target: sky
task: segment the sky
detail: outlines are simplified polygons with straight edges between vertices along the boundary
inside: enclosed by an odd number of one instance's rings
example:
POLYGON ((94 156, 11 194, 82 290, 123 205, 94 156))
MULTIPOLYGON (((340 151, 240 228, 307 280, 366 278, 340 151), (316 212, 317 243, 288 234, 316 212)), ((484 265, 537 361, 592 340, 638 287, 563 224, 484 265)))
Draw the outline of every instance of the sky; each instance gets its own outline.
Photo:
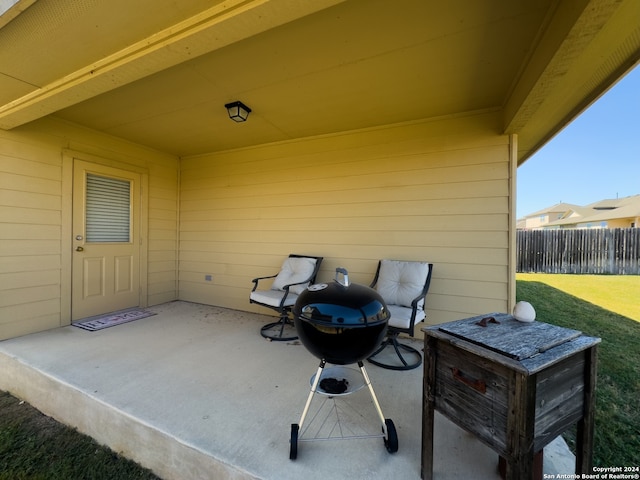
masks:
POLYGON ((517 219, 561 202, 584 206, 603 199, 620 198, 640 194, 640 65, 636 67, 517 169, 517 219))

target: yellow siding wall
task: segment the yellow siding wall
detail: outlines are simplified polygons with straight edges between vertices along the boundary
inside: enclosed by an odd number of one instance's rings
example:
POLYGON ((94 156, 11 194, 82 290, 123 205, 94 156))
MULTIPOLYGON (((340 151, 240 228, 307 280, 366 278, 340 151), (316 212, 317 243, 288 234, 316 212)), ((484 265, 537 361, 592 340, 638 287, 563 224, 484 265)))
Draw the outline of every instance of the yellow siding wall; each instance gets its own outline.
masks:
POLYGON ((351 281, 369 284, 379 258, 426 260, 436 264, 428 301, 428 321, 436 323, 492 311, 506 311, 509 300, 509 242, 510 138, 497 134, 499 119, 493 113, 342 134, 187 158, 182 160, 62 122, 45 119, 8 132, 0 130, 0 339, 65 325, 63 278, 70 273, 63 250, 68 232, 63 232, 65 203, 64 152, 86 152, 88 159, 99 158, 145 170, 149 180, 147 298, 148 305, 179 299, 265 313, 265 309, 247 303, 252 277, 274 274, 288 253, 307 253, 326 257, 318 280, 330 281, 338 265, 349 269, 351 281), (178 201, 180 196, 180 223, 178 232, 178 201), (177 270, 178 234, 180 263, 177 270))
POLYGON ((146 170, 149 178, 148 249, 148 304, 156 304, 175 299, 177 295, 176 269, 178 182, 178 159, 64 123, 45 119, 11 131, 0 131, 0 339, 52 328, 69 323, 69 318, 64 318, 64 303, 69 301, 62 290, 62 278, 69 273, 70 265, 65 265, 62 247, 70 232, 63 232, 64 199, 71 192, 63 192, 63 149, 70 149, 146 170))
POLYGON ((331 281, 337 266, 347 267, 352 281, 369 284, 379 258, 426 260, 435 264, 428 302, 428 322, 437 323, 486 312, 507 311, 509 292, 509 208, 510 182, 509 137, 497 134, 498 118, 491 113, 324 137, 181 159, 181 178, 179 294, 180 299, 264 313, 270 312, 248 302, 252 278, 277 273, 281 262, 290 252, 325 256, 318 280, 331 281))

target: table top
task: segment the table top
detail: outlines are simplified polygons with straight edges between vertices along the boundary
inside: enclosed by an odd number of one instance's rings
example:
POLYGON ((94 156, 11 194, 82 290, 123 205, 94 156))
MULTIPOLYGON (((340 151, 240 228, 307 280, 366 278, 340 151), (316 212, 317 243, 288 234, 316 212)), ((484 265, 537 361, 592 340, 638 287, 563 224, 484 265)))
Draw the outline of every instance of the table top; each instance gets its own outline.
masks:
POLYGON ((569 356, 578 351, 583 350, 600 342, 600 339, 585 336, 580 331, 556 326, 542 322, 520 322, 511 315, 503 313, 491 313, 456 321, 422 328, 426 335, 446 339, 451 343, 519 370, 523 369, 530 373, 569 356))

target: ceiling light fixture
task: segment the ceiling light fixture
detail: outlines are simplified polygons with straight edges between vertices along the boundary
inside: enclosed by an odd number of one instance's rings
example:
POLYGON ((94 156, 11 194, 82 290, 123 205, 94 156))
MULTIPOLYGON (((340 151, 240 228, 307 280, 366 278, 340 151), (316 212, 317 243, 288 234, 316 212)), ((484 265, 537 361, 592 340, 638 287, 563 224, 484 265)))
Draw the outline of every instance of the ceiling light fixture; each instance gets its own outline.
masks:
POLYGON ((236 122, 243 122, 247 120, 248 116, 251 111, 251 109, 239 101, 235 101, 224 105, 228 112, 229 118, 236 122))

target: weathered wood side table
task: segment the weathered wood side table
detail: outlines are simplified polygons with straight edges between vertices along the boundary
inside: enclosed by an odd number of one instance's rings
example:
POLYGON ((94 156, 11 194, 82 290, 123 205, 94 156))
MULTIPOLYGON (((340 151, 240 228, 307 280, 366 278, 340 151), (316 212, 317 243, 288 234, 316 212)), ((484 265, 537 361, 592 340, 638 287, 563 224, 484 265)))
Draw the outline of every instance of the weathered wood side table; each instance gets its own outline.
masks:
POLYGON ((434 411, 438 411, 496 451, 506 462, 506 480, 532 479, 535 454, 574 423, 578 423, 576 473, 590 473, 592 460, 597 349, 600 339, 586 336, 580 332, 539 322, 522 323, 507 314, 494 313, 425 328, 425 350, 423 414, 422 479, 433 479, 434 411))

